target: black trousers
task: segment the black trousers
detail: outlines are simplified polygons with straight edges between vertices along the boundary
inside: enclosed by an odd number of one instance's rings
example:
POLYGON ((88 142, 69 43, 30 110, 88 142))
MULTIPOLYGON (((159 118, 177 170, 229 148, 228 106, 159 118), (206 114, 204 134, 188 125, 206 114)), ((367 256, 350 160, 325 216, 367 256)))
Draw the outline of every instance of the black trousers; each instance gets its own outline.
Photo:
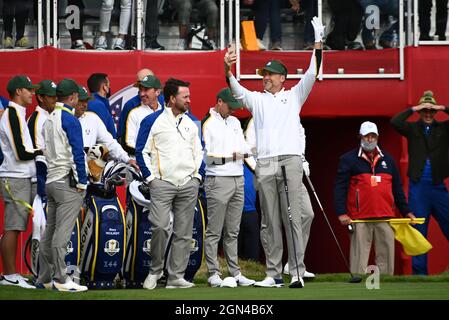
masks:
POLYGON ((335 50, 344 50, 345 48, 346 41, 354 41, 360 31, 361 24, 363 16, 363 12, 358 0, 347 0, 343 1, 339 0, 328 0, 329 7, 331 8, 332 14, 332 19, 334 23, 334 26, 327 38, 326 44, 335 50))
POLYGON ((16 40, 18 40, 24 36, 25 26, 28 17, 29 11, 33 5, 33 0, 3 0, 3 11, 4 33, 4 37, 12 37, 13 24, 15 18, 16 24, 16 40))
MULTIPOLYGON (((421 35, 428 36, 430 31, 431 23, 430 19, 432 4, 432 0, 419 0, 419 4, 418 8, 419 14, 419 23, 420 31, 421 35)), ((436 35, 440 36, 444 36, 446 31, 448 15, 448 0, 436 0, 436 35)))
POLYGON ((259 261, 260 239, 260 232, 259 221, 257 212, 243 212, 241 220, 240 230, 238 238, 238 255, 240 259, 259 261))

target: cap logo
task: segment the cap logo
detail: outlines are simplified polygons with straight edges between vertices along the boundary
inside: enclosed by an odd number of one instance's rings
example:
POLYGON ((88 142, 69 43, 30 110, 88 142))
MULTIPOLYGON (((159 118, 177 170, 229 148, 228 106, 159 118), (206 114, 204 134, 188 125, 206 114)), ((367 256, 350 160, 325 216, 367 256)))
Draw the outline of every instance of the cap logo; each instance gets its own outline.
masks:
POLYGON ((143 81, 147 81, 148 80, 148 76, 146 76, 141 80, 143 81))
POLYGON ((270 66, 271 65, 271 61, 267 63, 266 66, 270 66))
POLYGON ((29 82, 31 83, 31 79, 28 77, 26 77, 29 82))
POLYGON ((51 87, 56 89, 57 87, 57 85, 53 82, 51 82, 51 87))
POLYGON ((83 86, 82 88, 85 93, 87 93, 87 89, 83 86))

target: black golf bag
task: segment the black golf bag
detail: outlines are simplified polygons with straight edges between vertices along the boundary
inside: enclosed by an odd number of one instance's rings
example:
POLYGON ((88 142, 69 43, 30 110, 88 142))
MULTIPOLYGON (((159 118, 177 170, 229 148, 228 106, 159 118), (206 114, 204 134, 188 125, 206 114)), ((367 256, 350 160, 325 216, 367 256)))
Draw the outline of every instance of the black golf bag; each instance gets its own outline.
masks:
POLYGON ((94 289, 111 289, 116 287, 116 280, 122 270, 123 262, 125 257, 126 239, 126 230, 124 213, 122 209, 116 193, 116 186, 124 184, 123 177, 123 172, 126 168, 126 164, 110 161, 105 166, 99 183, 89 185, 86 196, 85 207, 86 214, 81 231, 81 277, 89 288, 94 289))

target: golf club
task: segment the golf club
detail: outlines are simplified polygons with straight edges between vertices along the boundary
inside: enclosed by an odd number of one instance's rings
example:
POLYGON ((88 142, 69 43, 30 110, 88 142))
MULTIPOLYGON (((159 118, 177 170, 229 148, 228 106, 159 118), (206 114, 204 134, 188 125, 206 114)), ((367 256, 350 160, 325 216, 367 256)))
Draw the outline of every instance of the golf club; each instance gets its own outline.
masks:
POLYGON ((318 197, 316 192, 310 179, 307 175, 304 175, 311 189, 320 208, 323 214, 329 228, 337 245, 346 267, 349 272, 351 276, 350 283, 359 283, 363 280, 360 276, 354 275, 351 273, 349 265, 340 245, 338 240, 333 230, 324 210, 318 197))
POLYGON ((290 226, 292 239, 294 255, 296 264, 297 280, 298 281, 292 282, 289 286, 289 288, 301 288, 304 286, 303 285, 300 281, 298 262, 296 252, 296 248, 295 239, 293 231, 293 223, 292 219, 291 210, 288 193, 288 189, 285 166, 281 166, 285 191, 286 195, 287 205, 288 217, 290 222, 290 226))

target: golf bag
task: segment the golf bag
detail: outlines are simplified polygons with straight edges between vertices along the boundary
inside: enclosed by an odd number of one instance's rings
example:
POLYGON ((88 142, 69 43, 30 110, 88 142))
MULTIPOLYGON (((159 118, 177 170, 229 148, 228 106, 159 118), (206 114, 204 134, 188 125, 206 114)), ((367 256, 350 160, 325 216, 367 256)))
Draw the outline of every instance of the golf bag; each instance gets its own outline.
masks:
POLYGON ((119 275, 121 271, 125 255, 126 241, 126 231, 124 213, 122 209, 116 193, 116 186, 123 184, 123 172, 126 168, 126 164, 109 161, 105 166, 99 182, 88 186, 85 204, 86 214, 81 231, 81 277, 89 288, 94 289, 111 289, 116 287, 116 279, 119 275))
MULTIPOLYGON (((149 272, 151 260, 151 238, 152 234, 151 227, 151 223, 148 216, 151 200, 145 198, 139 190, 141 178, 138 173, 133 172, 134 180, 128 188, 127 199, 127 214, 126 219, 128 240, 123 274, 125 279, 127 288, 142 288, 143 283, 149 272)), ((192 239, 191 253, 185 273, 185 280, 192 281, 201 264, 203 256, 203 250, 204 230, 205 226, 203 205, 199 199, 195 208, 195 212, 192 239)), ((171 241, 171 235, 166 250, 165 258, 167 258, 170 249, 171 241)), ((170 229, 173 221, 171 216, 170 223, 170 229)))
MULTIPOLYGON (((39 251, 40 237, 42 236, 45 229, 46 217, 46 208, 44 204, 41 214, 43 219, 41 221, 37 221, 36 219, 38 212, 35 212, 35 217, 33 217, 33 232, 26 241, 23 253, 25 264, 28 269, 33 276, 34 280, 37 280, 39 273, 39 251), (40 230, 35 230, 37 224, 42 226, 40 230)), ((71 237, 67 245, 67 250, 65 260, 67 267, 67 275, 71 277, 73 281, 79 284, 80 282, 80 272, 79 268, 80 258, 80 230, 82 218, 82 212, 80 216, 76 219, 74 229, 72 230, 71 237)), ((34 204, 33 206, 36 211, 36 207, 34 204)))

